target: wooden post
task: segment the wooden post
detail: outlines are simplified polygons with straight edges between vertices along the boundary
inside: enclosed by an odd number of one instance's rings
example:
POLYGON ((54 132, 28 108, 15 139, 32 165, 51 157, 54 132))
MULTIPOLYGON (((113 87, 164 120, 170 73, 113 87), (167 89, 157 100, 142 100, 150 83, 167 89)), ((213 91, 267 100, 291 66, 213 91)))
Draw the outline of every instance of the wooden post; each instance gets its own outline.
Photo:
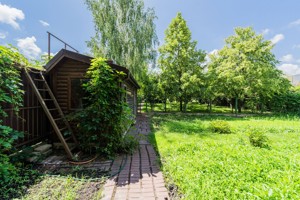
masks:
POLYGON ((49 32, 47 32, 48 34, 48 60, 50 60, 50 54, 51 48, 50 47, 51 43, 50 39, 51 37, 49 32))

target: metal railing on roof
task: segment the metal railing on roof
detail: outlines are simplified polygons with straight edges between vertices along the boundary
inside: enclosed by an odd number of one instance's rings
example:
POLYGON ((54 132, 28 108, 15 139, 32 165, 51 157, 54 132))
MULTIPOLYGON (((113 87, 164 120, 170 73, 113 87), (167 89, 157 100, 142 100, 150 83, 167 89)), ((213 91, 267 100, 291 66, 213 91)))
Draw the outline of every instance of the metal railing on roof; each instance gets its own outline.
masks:
POLYGON ((48 37, 48 58, 50 61, 51 47, 51 37, 53 37, 64 44, 64 48, 67 49, 67 47, 68 47, 78 53, 80 52, 73 47, 67 43, 65 42, 64 41, 53 34, 47 31, 48 37))

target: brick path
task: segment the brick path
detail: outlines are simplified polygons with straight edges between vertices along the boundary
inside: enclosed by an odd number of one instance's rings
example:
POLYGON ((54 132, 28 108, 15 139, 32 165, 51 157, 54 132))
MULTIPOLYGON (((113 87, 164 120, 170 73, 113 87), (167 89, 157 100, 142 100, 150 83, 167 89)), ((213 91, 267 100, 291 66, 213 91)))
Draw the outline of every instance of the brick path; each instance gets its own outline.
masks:
POLYGON ((162 173, 159 168, 157 161, 157 157, 155 151, 152 146, 147 140, 147 136, 150 132, 150 128, 148 118, 144 114, 140 114, 137 118, 136 128, 131 131, 131 134, 133 134, 139 139, 140 143, 140 148, 131 155, 124 155, 116 158, 111 168, 111 173, 113 176, 106 183, 104 187, 103 196, 103 200, 120 200, 139 199, 148 200, 158 199, 165 200, 169 199, 168 193, 165 184, 162 173))

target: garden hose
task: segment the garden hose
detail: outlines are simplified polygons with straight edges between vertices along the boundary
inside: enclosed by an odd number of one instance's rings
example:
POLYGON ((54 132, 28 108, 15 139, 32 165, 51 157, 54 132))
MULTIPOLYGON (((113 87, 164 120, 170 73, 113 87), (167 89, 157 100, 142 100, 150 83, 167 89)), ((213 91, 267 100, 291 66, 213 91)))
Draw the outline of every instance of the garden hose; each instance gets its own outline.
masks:
MULTIPOLYGON (((101 181, 101 183, 105 182, 103 178, 91 178, 87 179, 74 177, 70 177, 73 179, 77 181, 88 182, 96 182, 101 181)), ((42 177, 46 177, 61 178, 67 178, 71 176, 54 175, 52 174, 47 174, 45 175, 40 176, 42 177)))
MULTIPOLYGON (((88 182, 94 182, 101 181, 101 183, 105 182, 102 176, 102 178, 90 178, 86 179, 82 178, 72 177, 74 180, 88 182)), ((124 168, 127 163, 128 157, 127 153, 126 156, 126 157, 123 165, 123 162, 119 170, 113 174, 110 175, 105 178, 111 178, 115 176, 121 172, 124 168)), ((68 176, 57 175, 51 174, 45 174, 47 175, 42 175, 42 177, 46 177, 63 178, 67 178, 68 176)), ((94 158, 90 160, 89 161, 93 160, 94 159, 96 159, 96 157, 94 158)), ((83 161, 83 162, 87 162, 87 161, 83 161)), ((96 155, 97 157, 99 156, 97 155, 96 155)), ((113 161, 114 163, 114 160, 113 161)))
POLYGON ((92 159, 85 161, 69 161, 70 164, 76 165, 80 165, 87 164, 94 161, 99 155, 100 154, 96 154, 95 157, 92 158, 92 159))

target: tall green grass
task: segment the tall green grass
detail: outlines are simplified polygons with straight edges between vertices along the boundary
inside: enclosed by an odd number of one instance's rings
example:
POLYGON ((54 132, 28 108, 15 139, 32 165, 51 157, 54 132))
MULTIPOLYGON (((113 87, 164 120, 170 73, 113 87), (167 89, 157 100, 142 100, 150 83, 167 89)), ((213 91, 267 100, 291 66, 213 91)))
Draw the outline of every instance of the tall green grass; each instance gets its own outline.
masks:
POLYGON ((278 116, 270 117, 259 117, 239 118, 204 116, 176 116, 166 115, 162 116, 156 115, 152 119, 154 133, 151 137, 152 142, 156 145, 161 157, 163 170, 169 184, 175 184, 178 188, 184 199, 300 199, 300 132, 299 117, 282 117, 278 116), (248 134, 252 131, 258 131, 263 132, 269 139, 269 148, 264 148, 254 147, 250 144, 248 134), (212 133, 208 123, 215 120, 227 120, 234 133, 230 134, 224 134, 212 133))

